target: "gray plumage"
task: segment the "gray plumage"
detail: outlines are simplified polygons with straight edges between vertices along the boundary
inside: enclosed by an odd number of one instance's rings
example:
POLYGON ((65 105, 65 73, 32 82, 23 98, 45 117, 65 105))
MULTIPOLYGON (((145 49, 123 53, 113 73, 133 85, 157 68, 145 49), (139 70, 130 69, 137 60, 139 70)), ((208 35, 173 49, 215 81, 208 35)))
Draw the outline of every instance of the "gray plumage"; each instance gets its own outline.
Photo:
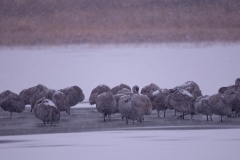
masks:
POLYGON ((70 106, 68 100, 68 98, 63 92, 55 90, 50 90, 52 91, 49 91, 48 95, 48 99, 49 97, 51 101, 55 104, 59 111, 66 111, 67 114, 70 114, 70 106))
POLYGON ((233 89, 236 91, 240 92, 240 85, 230 85, 232 86, 228 86, 228 90, 233 89))
POLYGON ((142 102, 142 103, 144 110, 144 115, 151 115, 152 111, 152 104, 149 98, 145 95, 134 95, 136 96, 140 97, 139 98, 142 102))
POLYGON ((206 95, 205 96, 201 96, 196 99, 195 104, 194 103, 196 113, 200 113, 207 116, 207 122, 208 120, 208 116, 210 116, 211 121, 212 119, 213 109, 209 102, 209 100, 210 96, 206 95))
POLYGON ((133 96, 125 95, 123 96, 121 96, 119 102, 119 108, 118 106, 119 111, 124 119, 125 117, 126 119, 126 124, 128 124, 128 119, 132 119, 133 120, 133 124, 136 119, 137 121, 137 116, 135 116, 135 111, 132 106, 131 101, 131 97, 133 96))
POLYGON ((230 85, 232 86, 225 87, 221 87, 218 91, 218 93, 224 94, 225 91, 233 89, 234 90, 240 92, 240 85, 230 85))
POLYGON ((172 109, 170 110, 174 109, 170 102, 172 94, 170 94, 174 92, 171 90, 171 91, 168 95, 165 100, 165 103, 168 109, 172 109))
POLYGON ((229 89, 227 88, 229 87, 221 87, 218 91, 218 93, 222 94, 229 89))
POLYGON ((127 94, 132 94, 131 92, 131 88, 127 85, 125 84, 121 84, 119 85, 114 87, 110 90, 114 96, 114 98, 116 101, 116 106, 114 110, 114 113, 118 113, 119 111, 119 109, 118 109, 120 97, 127 94))
POLYGON ((116 101, 116 107, 114 111, 114 113, 118 113, 119 111, 118 106, 119 108, 119 101, 122 96, 128 95, 132 96, 134 94, 131 92, 132 91, 126 88, 122 88, 122 89, 118 91, 116 95, 114 95, 114 97, 116 101))
POLYGON ((132 119, 134 124, 135 119, 141 122, 144 120, 144 115, 148 115, 152 113, 152 105, 150 99, 145 95, 139 95, 139 88, 136 84, 132 89, 133 93, 125 92, 128 93, 123 96, 120 96, 120 97, 118 108, 123 118, 126 118, 126 122, 128 125, 128 119, 132 119), (129 101, 123 100, 120 103, 121 98, 123 98, 124 97, 129 101))
POLYGON ((0 101, 8 96, 13 93, 14 92, 12 92, 8 90, 5 91, 1 93, 0 94, 0 101))
POLYGON ((151 100, 150 98, 152 105, 153 109, 156 109, 158 113, 158 117, 160 117, 159 113, 160 111, 164 111, 164 116, 165 118, 165 113, 168 108, 167 102, 166 99, 168 95, 169 94, 167 89, 161 89, 154 91, 151 95, 151 100))
POLYGON ((136 94, 140 96, 140 98, 142 102, 144 107, 144 111, 146 115, 147 115, 151 114, 152 110, 152 106, 150 100, 147 96, 143 95, 139 95, 138 91, 139 93, 139 87, 136 85, 132 87, 133 94, 129 89, 124 88, 117 92, 117 95, 114 96, 117 105, 116 106, 116 111, 120 111, 118 109, 119 105, 119 101, 122 96, 126 95, 133 96, 131 95, 136 94))
POLYGON ((221 94, 217 93, 219 94, 215 94, 211 96, 210 95, 209 102, 209 103, 213 109, 213 113, 217 115, 220 115, 221 117, 221 123, 222 121, 222 116, 227 116, 231 114, 232 108, 230 104, 229 105, 229 100, 226 95, 225 97, 224 94, 221 94))
POLYGON ((116 95, 119 94, 123 94, 128 95, 132 94, 131 90, 130 90, 126 88, 122 88, 122 89, 118 91, 116 95))
POLYGON ((107 86, 103 84, 104 85, 100 85, 93 89, 91 93, 89 98, 89 102, 91 105, 96 104, 96 100, 98 95, 104 92, 106 92, 110 91, 110 88, 107 86))
POLYGON ((80 102, 82 102, 85 98, 85 96, 81 88, 77 86, 74 86, 70 87, 63 89, 58 90, 62 92, 67 96, 68 102, 70 107, 74 106, 80 102))
POLYGON ((136 85, 135 84, 132 88, 132 93, 135 94, 139 94, 139 87, 136 85))
POLYGON ((31 111, 31 113, 34 107, 36 102, 40 99, 45 97, 46 98, 51 99, 51 95, 49 94, 51 90, 47 89, 49 88, 45 88, 42 90, 40 90, 33 94, 30 99, 31 111))
POLYGON ((114 98, 116 102, 116 106, 113 112, 114 113, 118 113, 119 111, 119 101, 121 97, 127 95, 125 94, 117 94, 113 96, 115 97, 114 98))
POLYGON ((43 98, 39 100, 38 100, 33 110, 34 115, 39 119, 43 121, 44 125, 45 125, 46 121, 48 123, 50 122, 52 126, 53 121, 54 122, 57 122, 57 124, 60 118, 60 113, 58 109, 52 101, 48 99, 44 98, 43 98))
POLYGON ((192 95, 186 90, 180 88, 176 88, 178 89, 172 91, 171 96, 168 97, 168 100, 169 106, 173 107, 176 111, 181 112, 182 112, 182 116, 178 117, 179 119, 180 117, 184 119, 184 115, 187 114, 191 114, 192 116, 195 112, 194 103, 195 99, 194 99, 193 95, 192 95))
POLYGON ((0 107, 5 111, 9 111, 10 113, 10 118, 12 118, 12 112, 16 112, 19 113, 23 112, 24 109, 25 111, 25 106, 24 99, 20 96, 19 95, 12 92, 8 90, 3 92, 0 95, 0 107))
POLYGON ((192 95, 193 95, 195 101, 199 96, 203 96, 202 95, 201 91, 198 85, 196 85, 198 84, 192 81, 188 81, 183 84, 178 86, 177 85, 174 89, 173 87, 174 90, 179 88, 182 89, 186 90, 192 95))
POLYGON ((237 78, 235 81, 235 85, 240 85, 240 78, 237 78))
POLYGON ((230 85, 232 86, 225 87, 221 87, 218 92, 219 94, 223 94, 228 97, 230 101, 229 102, 232 107, 232 112, 235 112, 235 118, 236 116, 240 111, 240 100, 239 96, 240 92, 240 85, 230 85))
POLYGON ((114 87, 110 90, 114 96, 115 95, 116 95, 118 91, 119 91, 124 88, 125 88, 131 91, 131 89, 128 85, 124 84, 120 84, 120 85, 114 87))
MULTIPOLYGON (((201 91, 199 87, 195 82, 191 81, 188 81, 186 82, 181 85, 177 86, 172 89, 170 89, 168 90, 169 94, 166 98, 166 100, 165 101, 168 108, 169 109, 175 109, 175 116, 176 116, 176 111, 179 111, 174 108, 176 108, 176 106, 173 106, 171 101, 173 99, 172 94, 176 92, 174 91, 180 90, 184 90, 191 94, 192 96, 191 101, 195 102, 194 101, 200 96, 202 96, 202 95, 201 91)), ((190 103, 188 99, 187 102, 180 102, 183 104, 186 103, 186 104, 190 103)), ((193 116, 194 112, 195 111, 190 111, 192 112, 189 112, 186 114, 191 113, 193 116)), ((183 113, 183 115, 177 118, 183 117, 184 118, 184 112, 180 111, 183 113)), ((194 108, 194 104, 193 102, 192 107, 189 108, 194 108)), ((184 101, 185 98, 183 98, 183 101, 184 101)), ((181 108, 180 105, 178 108, 181 108)), ((193 110, 195 109, 191 109, 193 110)))
POLYGON ((233 114, 235 111, 235 118, 240 112, 240 92, 238 90, 232 89, 230 89, 224 92, 224 96, 225 96, 227 97, 229 101, 229 105, 231 105, 233 114))
POLYGON ((151 83, 151 84, 144 87, 142 89, 140 93, 146 95, 150 98, 151 98, 151 94, 155 91, 161 89, 155 84, 151 83))
POLYGON ((135 95, 135 97, 138 97, 141 101, 142 105, 144 109, 144 114, 146 115, 150 115, 152 112, 152 104, 149 97, 148 96, 143 94, 141 96, 139 93, 139 87, 136 85, 135 84, 132 88, 133 93, 132 96, 135 95))
POLYGON ((128 119, 129 119, 133 120, 133 124, 135 120, 137 120, 141 122, 144 117, 144 108, 141 100, 137 94, 133 94, 132 96, 126 95, 127 96, 122 96, 119 101, 119 110, 121 114, 126 120, 126 124, 128 124, 128 119))
POLYGON ((39 100, 43 98, 51 100, 59 110, 60 111, 66 111, 67 114, 70 114, 70 107, 69 103, 68 98, 63 92, 56 90, 46 89, 48 90, 42 90, 44 91, 35 93, 33 97, 32 96, 30 103, 31 101, 31 107, 32 111, 38 101, 39 100))
POLYGON ((109 119, 110 122, 111 114, 114 113, 116 106, 116 100, 114 98, 112 93, 110 92, 112 91, 107 91, 109 92, 104 92, 98 95, 96 101, 96 107, 99 112, 103 114, 104 118, 104 122, 105 120, 106 115, 107 117, 108 115, 109 119))
POLYGON ((31 104, 30 101, 31 98, 35 93, 40 92, 47 89, 47 87, 41 84, 36 85, 38 86, 31 87, 27 89, 22 90, 19 94, 24 100, 25 104, 31 104))

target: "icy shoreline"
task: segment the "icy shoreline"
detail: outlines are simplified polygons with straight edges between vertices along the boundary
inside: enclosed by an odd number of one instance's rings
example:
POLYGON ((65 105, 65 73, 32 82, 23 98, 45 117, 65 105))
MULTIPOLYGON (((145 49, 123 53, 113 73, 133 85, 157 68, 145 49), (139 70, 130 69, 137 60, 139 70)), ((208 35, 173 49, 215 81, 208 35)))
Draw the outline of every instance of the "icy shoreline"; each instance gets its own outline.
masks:
POLYGON ((20 160, 25 159, 30 156, 37 160, 44 159, 56 159, 60 160, 65 159, 80 159, 78 158, 87 159, 127 159, 131 158, 142 159, 155 159, 160 157, 166 159, 180 159, 178 160, 193 159, 199 160, 206 159, 219 159, 217 160, 234 159, 237 157, 238 149, 240 146, 239 139, 240 129, 228 129, 226 130, 191 130, 183 131, 179 130, 149 131, 116 131, 92 132, 78 133, 56 134, 34 135, 12 136, 7 136, 1 137, 0 153, 2 158, 6 159, 16 159, 20 160))

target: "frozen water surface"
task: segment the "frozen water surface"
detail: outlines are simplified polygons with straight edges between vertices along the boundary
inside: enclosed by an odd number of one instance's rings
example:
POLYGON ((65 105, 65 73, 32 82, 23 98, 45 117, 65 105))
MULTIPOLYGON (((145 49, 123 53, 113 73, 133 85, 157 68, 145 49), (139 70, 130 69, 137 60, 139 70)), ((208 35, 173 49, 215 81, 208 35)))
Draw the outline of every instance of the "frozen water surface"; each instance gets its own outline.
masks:
POLYGON ((181 84, 187 81, 195 81, 200 87, 203 93, 210 95, 217 93, 218 89, 223 86, 234 84, 236 78, 240 76, 238 71, 240 67, 239 58, 240 60, 240 43, 227 45, 217 44, 206 45, 184 44, 178 45, 172 44, 168 45, 164 44, 128 45, 90 45, 47 47, 16 47, 10 48, 4 47, 0 48, 0 77, 1 81, 0 86, 0 92, 8 89, 14 92, 18 93, 22 90, 39 84, 45 84, 48 88, 57 89, 65 88, 76 84, 82 88, 87 101, 92 89, 101 84, 106 84, 111 88, 122 83, 132 86, 137 84, 141 88, 151 83, 155 83, 161 88, 172 88, 181 84))
POLYGON ((238 157, 238 152, 240 145, 240 129, 232 129, 222 130, 218 130, 166 130, 144 131, 126 131, 104 132, 92 132, 78 133, 56 134, 31 135, 17 136, 3 136, 0 140, 0 154, 2 159, 13 159, 24 160, 30 158, 30 157, 36 160, 49 159, 65 160, 68 159, 96 159, 105 160, 112 159, 116 160, 129 159, 136 159, 140 160, 153 159, 168 159, 181 160, 192 159, 196 160, 211 159, 223 160, 230 159, 236 159, 238 157))

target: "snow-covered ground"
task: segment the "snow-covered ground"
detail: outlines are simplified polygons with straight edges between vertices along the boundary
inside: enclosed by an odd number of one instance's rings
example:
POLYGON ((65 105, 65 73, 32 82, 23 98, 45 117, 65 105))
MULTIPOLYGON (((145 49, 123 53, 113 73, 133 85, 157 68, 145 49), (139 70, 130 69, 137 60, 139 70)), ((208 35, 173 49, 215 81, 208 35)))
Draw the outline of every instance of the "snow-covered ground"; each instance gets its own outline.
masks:
POLYGON ((111 87, 124 83, 132 86, 137 84, 141 88, 151 83, 155 83, 162 88, 171 88, 190 80, 195 81, 200 87, 203 93, 210 95, 215 94, 221 86, 226 86, 234 84, 236 78, 240 77, 239 72, 240 65, 239 61, 240 57, 240 44, 213 44, 209 45, 183 44, 179 45, 175 44, 156 44, 134 45, 78 45, 55 47, 15 47, 11 48, 5 47, 0 47, 0 77, 1 81, 0 86, 0 92, 8 89, 14 92, 18 93, 22 90, 39 84, 43 84, 52 89, 60 89, 74 85, 78 85, 82 88, 85 95, 85 101, 88 101, 91 90, 100 84, 105 84, 111 87))
POLYGON ((1 159, 11 159, 22 160, 31 159, 38 160, 49 159, 64 160, 68 159, 75 160, 73 159, 96 160, 126 160, 130 159, 145 160, 165 159, 184 160, 188 159, 201 160, 215 160, 238 159, 239 157, 238 153, 240 146, 239 139, 240 141, 240 129, 230 129, 226 130, 166 130, 144 131, 126 131, 104 132, 91 132, 79 133, 57 134, 32 135, 16 136, 4 136, 0 138, 0 142, 9 142, 0 144, 0 151, 1 159))

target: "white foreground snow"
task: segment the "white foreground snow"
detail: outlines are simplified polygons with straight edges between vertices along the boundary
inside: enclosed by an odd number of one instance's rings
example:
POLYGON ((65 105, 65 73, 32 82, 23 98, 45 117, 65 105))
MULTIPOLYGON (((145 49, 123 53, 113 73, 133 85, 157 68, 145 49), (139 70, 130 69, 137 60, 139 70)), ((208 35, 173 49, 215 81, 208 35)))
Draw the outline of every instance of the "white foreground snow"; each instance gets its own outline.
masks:
POLYGON ((0 138, 0 142, 10 140, 15 141, 23 141, 21 142, 4 143, 0 144, 0 154, 2 160, 10 159, 23 160, 30 159, 39 160, 48 159, 65 160, 69 159, 74 160, 74 159, 95 160, 126 160, 130 159, 143 160, 169 159, 180 160, 192 159, 197 160, 203 160, 207 159, 212 160, 217 160, 236 159, 239 157, 238 153, 240 146, 240 129, 227 129, 225 130, 166 130, 144 131, 126 131, 104 132, 91 132, 79 133, 57 134, 32 135, 16 136, 4 136, 0 138))

